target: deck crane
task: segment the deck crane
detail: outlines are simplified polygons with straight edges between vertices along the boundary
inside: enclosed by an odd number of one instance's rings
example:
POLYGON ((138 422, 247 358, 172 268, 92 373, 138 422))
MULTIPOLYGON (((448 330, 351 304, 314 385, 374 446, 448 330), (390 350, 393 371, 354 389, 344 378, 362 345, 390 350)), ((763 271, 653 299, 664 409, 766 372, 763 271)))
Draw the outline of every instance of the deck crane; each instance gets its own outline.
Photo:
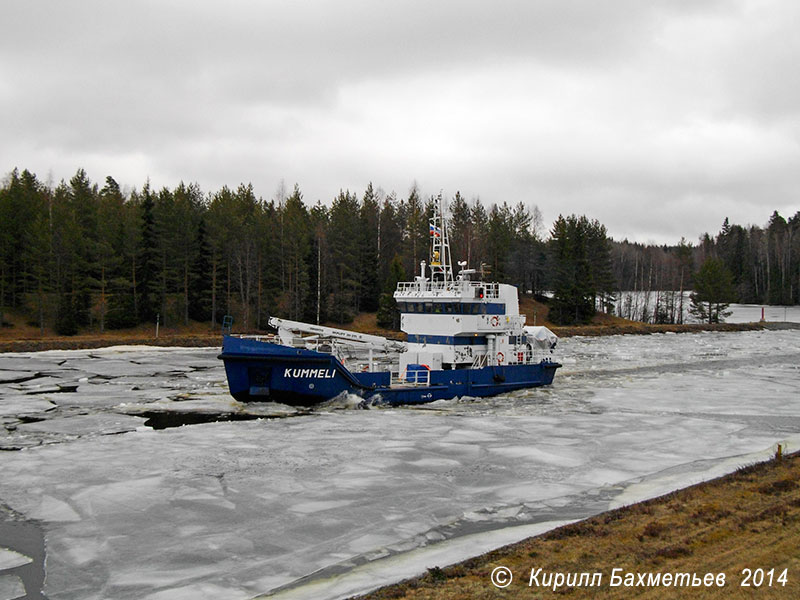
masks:
POLYGON ((298 341, 305 346, 312 342, 321 343, 325 341, 344 343, 347 347, 356 350, 368 350, 368 363, 372 369, 373 357, 373 351, 383 352, 398 353, 406 351, 406 343, 379 336, 306 323, 274 317, 270 317, 268 321, 269 325, 278 330, 278 335, 284 345, 295 346, 298 341), (296 339, 295 334, 311 334, 304 337, 296 339))

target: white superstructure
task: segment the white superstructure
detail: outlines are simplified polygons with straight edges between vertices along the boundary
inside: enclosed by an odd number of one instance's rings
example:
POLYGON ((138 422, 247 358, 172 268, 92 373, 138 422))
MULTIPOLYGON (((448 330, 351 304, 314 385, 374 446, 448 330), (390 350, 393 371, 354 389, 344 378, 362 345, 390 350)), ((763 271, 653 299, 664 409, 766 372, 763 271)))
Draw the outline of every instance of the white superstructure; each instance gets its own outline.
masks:
POLYGON ((470 280, 476 270, 466 268, 466 262, 458 263, 461 268, 457 276, 453 277, 443 201, 440 195, 430 222, 431 246, 430 266, 424 260, 420 265, 420 273, 413 282, 400 282, 394 294, 401 316, 401 328, 408 336, 407 351, 400 355, 400 370, 404 370, 409 364, 421 364, 433 369, 459 369, 497 365, 528 364, 534 361, 535 350, 544 346, 551 348, 555 345, 555 336, 544 328, 534 328, 541 331, 538 336, 547 342, 537 342, 533 335, 533 328, 525 328, 525 316, 520 314, 517 289, 511 285, 470 280))

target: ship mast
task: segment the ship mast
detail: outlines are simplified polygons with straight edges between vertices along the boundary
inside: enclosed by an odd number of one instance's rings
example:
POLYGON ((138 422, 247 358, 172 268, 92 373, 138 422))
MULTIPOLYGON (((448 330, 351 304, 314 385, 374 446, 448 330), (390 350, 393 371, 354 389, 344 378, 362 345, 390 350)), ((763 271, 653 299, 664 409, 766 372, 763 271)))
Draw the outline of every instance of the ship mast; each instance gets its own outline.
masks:
POLYGON ((432 282, 441 283, 446 286, 454 282, 447 226, 444 216, 445 206, 444 198, 440 192, 434 204, 434 212, 430 222, 431 249, 430 254, 430 266, 432 282))

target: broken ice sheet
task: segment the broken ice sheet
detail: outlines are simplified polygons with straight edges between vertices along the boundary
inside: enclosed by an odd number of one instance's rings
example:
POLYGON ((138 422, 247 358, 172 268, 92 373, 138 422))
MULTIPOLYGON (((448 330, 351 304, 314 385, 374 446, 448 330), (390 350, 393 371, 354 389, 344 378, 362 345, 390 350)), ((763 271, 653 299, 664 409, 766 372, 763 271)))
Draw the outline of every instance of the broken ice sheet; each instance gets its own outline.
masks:
POLYGON ((13 550, 0 546, 0 571, 15 568, 32 562, 31 558, 13 550))
MULTIPOLYGON (((166 412, 236 410, 268 414, 278 405, 237 405, 220 385, 206 391, 204 383, 225 380, 217 349, 62 352, 57 360, 80 361, 80 373, 104 371, 92 361, 115 360, 105 379, 83 385, 41 423, 50 445, 2 454, 4 479, 0 499, 28 518, 43 519, 47 537, 47 592, 50 599, 105 597, 123 598, 172 597, 212 590, 220 597, 244 598, 292 584, 297 597, 335 598, 339 592, 312 593, 333 572, 339 589, 355 593, 406 570, 407 565, 446 564, 475 552, 478 543, 459 544, 469 538, 511 541, 540 521, 559 521, 597 513, 619 498, 632 501, 697 481, 771 447, 779 439, 800 443, 800 335, 796 332, 749 332, 745 333, 564 339, 559 345, 562 355, 573 360, 559 372, 552 387, 518 392, 496 398, 443 401, 435 409, 318 410, 307 416, 285 411, 282 419, 196 425, 156 432, 142 427, 115 437, 86 433, 93 428, 102 431, 131 406, 131 413, 148 404, 166 412), (394 565, 381 576, 359 577, 357 564, 369 566, 394 565), (436 562, 423 564, 415 553, 435 549, 436 562), (68 422, 78 409, 99 418, 68 422), (106 389, 113 403, 99 400, 106 389), (182 373, 170 378, 163 368, 182 373)), ((43 372, 59 378, 56 359, 43 372)))
POLYGON ((46 419, 32 423, 24 423, 17 426, 17 432, 22 433, 49 433, 64 434, 76 436, 103 435, 134 431, 144 423, 142 418, 112 413, 102 413, 91 415, 78 415, 61 418, 46 419))
POLYGON ((19 370, 15 371, 0 369, 0 384, 4 384, 20 382, 35 377, 36 373, 35 371, 19 370))
POLYGON ((25 597, 26 593, 25 587, 21 579, 16 575, 0 574, 0 600, 13 600, 25 597))
POLYGON ((0 405, 0 417, 17 417, 25 415, 33 415, 53 410, 56 408, 55 403, 46 398, 29 396, 18 393, 3 395, 0 405))

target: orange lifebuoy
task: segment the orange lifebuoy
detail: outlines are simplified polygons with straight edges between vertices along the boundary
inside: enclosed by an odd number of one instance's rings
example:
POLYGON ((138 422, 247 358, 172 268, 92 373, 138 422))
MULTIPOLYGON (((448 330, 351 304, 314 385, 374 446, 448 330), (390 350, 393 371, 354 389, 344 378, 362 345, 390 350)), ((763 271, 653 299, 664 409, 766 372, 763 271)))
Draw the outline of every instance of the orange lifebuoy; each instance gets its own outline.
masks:
POLYGON ((497 327, 499 324, 499 319, 497 316, 493 316, 491 320, 491 325, 495 327, 497 327))
POLYGON ((502 352, 498 352, 497 355, 497 360, 498 364, 499 364, 503 363, 504 359, 504 355, 502 352))

